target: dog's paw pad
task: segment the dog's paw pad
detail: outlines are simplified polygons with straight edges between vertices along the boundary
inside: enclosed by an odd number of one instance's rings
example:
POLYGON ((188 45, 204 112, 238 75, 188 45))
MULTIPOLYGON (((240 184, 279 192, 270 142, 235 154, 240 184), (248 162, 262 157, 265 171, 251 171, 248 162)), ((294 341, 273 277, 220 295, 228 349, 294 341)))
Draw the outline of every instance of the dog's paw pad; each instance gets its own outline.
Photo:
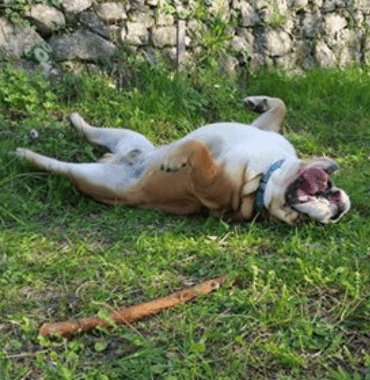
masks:
POLYGON ((251 110, 252 109, 255 107, 255 103, 249 99, 247 99, 245 103, 247 107, 248 106, 251 110))
POLYGON ((268 103, 267 98, 255 97, 249 97, 243 100, 246 107, 252 111, 260 114, 265 112, 266 111, 268 107, 268 103))

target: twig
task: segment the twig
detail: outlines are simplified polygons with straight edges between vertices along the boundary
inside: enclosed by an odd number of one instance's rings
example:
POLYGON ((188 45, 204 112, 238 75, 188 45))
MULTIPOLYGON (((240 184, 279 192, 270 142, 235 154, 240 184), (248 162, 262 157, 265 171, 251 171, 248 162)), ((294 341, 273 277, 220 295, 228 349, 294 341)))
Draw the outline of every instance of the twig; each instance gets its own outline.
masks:
MULTIPOLYGON (((217 289, 226 281, 226 277, 220 277, 203 282, 203 283, 174 293, 166 297, 156 299, 152 301, 137 305, 125 308, 117 308, 111 312, 108 319, 112 320, 117 324, 125 324, 129 325, 135 322, 157 314, 166 309, 171 308, 181 303, 192 300, 203 294, 208 294, 217 289)), ((55 323, 45 323, 41 326, 40 331, 41 335, 48 337, 55 335, 59 335, 70 339, 75 334, 81 332, 87 332, 91 331, 98 326, 103 326, 112 327, 109 322, 96 316, 82 318, 75 320, 64 321, 55 323)))
POLYGON ((32 369, 28 371, 20 380, 26 380, 29 375, 34 371, 32 369))
POLYGON ((34 352, 23 353, 11 355, 5 356, 5 359, 11 359, 27 357, 35 356, 41 353, 46 353, 50 350, 44 350, 40 351, 34 352))

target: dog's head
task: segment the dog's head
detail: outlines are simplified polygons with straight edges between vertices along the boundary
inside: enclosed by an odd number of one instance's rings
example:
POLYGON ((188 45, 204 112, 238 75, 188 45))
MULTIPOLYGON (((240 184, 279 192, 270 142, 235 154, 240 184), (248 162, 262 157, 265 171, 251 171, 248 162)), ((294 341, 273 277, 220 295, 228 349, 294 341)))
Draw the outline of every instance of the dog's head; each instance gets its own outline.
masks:
POLYGON ((290 224, 294 224, 308 217, 324 224, 335 223, 350 209, 350 201, 348 196, 344 191, 333 184, 332 177, 338 170, 338 166, 333 160, 326 158, 316 159, 306 163, 302 162, 292 164, 288 163, 274 173, 266 187, 265 202, 268 211, 272 218, 284 221, 290 224))
POLYGON ((303 165, 302 169, 298 171, 295 179, 288 186, 285 195, 286 203, 291 207, 298 212, 308 216, 324 224, 335 223, 350 209, 350 201, 348 195, 341 189, 335 186, 332 180, 332 176, 338 171, 338 165, 332 160, 326 158, 324 159, 318 159, 303 165))

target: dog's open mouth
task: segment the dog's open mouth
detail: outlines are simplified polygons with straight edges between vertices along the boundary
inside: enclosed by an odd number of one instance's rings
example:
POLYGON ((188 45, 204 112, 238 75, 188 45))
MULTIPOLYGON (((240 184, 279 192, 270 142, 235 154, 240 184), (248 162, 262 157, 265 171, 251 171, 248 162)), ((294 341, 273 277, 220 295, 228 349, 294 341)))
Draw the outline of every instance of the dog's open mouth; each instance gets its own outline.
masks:
POLYGON ((331 172, 320 167, 311 167, 301 171, 298 176, 288 187, 285 195, 287 204, 295 210, 308 216, 322 223, 335 223, 350 209, 350 202, 346 193, 342 190, 334 186, 331 180, 331 172))

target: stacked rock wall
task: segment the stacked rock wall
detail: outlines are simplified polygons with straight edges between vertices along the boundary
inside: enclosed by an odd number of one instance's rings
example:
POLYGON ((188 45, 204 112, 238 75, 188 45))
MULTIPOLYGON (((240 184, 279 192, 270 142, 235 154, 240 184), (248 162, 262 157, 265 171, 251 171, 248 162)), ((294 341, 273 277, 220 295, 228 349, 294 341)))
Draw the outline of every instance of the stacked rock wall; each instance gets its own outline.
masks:
POLYGON ((180 18, 186 21, 186 56, 188 61, 196 63, 209 52, 217 57, 220 63, 230 71, 247 62, 253 69, 265 65, 281 67, 287 69, 305 69, 315 65, 329 67, 344 67, 352 63, 367 64, 370 56, 370 0, 137 0, 101 1, 85 0, 30 0, 25 6, 21 0, 4 0, 0 7, 0 58, 32 59, 48 70, 57 62, 72 62, 76 61, 93 62, 112 57, 121 45, 130 46, 133 52, 137 50, 145 52, 149 59, 157 49, 172 60, 176 61, 177 22, 180 18))

